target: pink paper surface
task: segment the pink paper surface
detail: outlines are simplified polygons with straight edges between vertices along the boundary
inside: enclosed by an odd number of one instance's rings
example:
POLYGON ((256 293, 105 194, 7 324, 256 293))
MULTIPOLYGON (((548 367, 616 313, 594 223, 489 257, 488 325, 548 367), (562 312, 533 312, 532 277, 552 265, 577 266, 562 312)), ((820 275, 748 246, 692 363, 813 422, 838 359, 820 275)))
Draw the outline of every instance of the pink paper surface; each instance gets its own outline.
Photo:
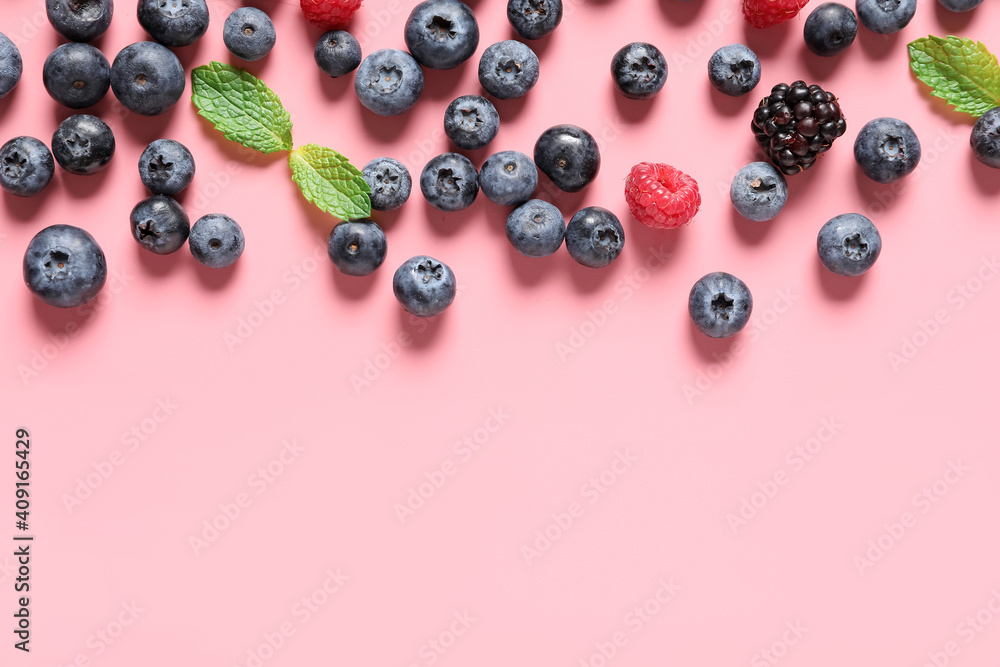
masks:
MULTIPOLYGON (((997 219, 1000 173, 976 163, 967 142, 972 122, 933 98, 908 70, 907 41, 929 34, 970 36, 1000 51, 1000 3, 990 0, 969 14, 952 14, 927 0, 904 31, 884 38, 861 28, 855 44, 838 58, 815 58, 802 45, 803 16, 763 32, 746 25, 735 1, 641 2, 568 0, 561 27, 538 43, 541 79, 525 98, 497 103, 503 124, 492 145, 466 154, 478 165, 497 149, 531 152, 537 135, 555 123, 576 123, 599 137, 603 161, 598 179, 581 193, 555 198, 567 218, 584 205, 604 205, 626 226, 626 250, 606 271, 578 267, 564 250, 546 259, 520 258, 502 231, 507 211, 481 197, 464 213, 440 214, 415 193, 400 211, 378 216, 390 240, 387 263, 367 280, 339 276, 326 257, 326 237, 335 222, 302 199, 281 156, 247 156, 195 114, 188 90, 174 111, 153 119, 127 114, 111 94, 95 109, 114 129, 119 148, 108 170, 91 178, 59 172, 46 192, 33 200, 0 197, 0 300, 3 310, 0 512, 0 664, 294 667, 325 664, 430 666, 873 665, 995 667, 1000 659, 996 330, 1000 297, 997 219), (757 156, 749 126, 753 107, 772 85, 802 78, 838 94, 849 128, 815 169, 790 179, 790 203, 773 223, 750 223, 734 213, 727 194, 734 171, 757 156), (212 211, 234 216, 246 230, 246 253, 230 271, 202 269, 185 249, 167 258, 150 255, 129 236, 128 213, 145 194, 135 167, 144 145, 160 136, 178 139, 194 151, 198 176, 181 200, 193 220, 212 211), (106 251, 111 277, 100 298, 80 312, 41 305, 22 285, 21 259, 30 237, 54 222, 78 224, 91 232, 106 251), (621 192, 630 166, 642 160, 668 162, 698 179, 704 204, 691 225, 678 231, 647 230, 631 218, 621 192), (868 181, 855 166, 851 146, 861 125, 877 116, 901 117, 919 134, 924 155, 917 171, 893 187, 868 181), (685 309, 691 284, 716 269, 735 273, 749 285, 756 305, 747 331, 726 343, 695 333, 685 309), (882 233, 883 253, 870 273, 853 281, 827 274, 816 257, 816 232, 828 218, 851 210, 870 216, 882 233), (415 254, 431 254, 454 268, 461 289, 451 309, 431 323, 406 316, 391 294, 392 271, 415 254), (16 428, 31 435, 31 653, 14 650, 16 593, 14 469, 16 428), (626 101, 613 88, 608 65, 618 47, 635 40, 655 42, 669 58, 669 82, 652 102, 626 101), (761 87, 742 99, 724 98, 709 85, 705 64, 716 47, 747 42, 764 62, 761 87)), ((246 66, 275 88, 293 118, 295 142, 331 145, 360 165, 382 154, 402 159, 415 178, 431 156, 453 149, 441 130, 444 108, 459 94, 481 93, 475 66, 484 47, 512 36, 503 1, 474 2, 482 37, 474 58, 455 71, 426 71, 427 88, 417 106, 399 118, 377 118, 357 102, 350 77, 328 80, 311 60, 317 36, 293 1, 261 2, 277 24, 278 44, 268 59, 246 66)), ((68 111, 49 99, 40 83, 43 59, 60 42, 39 1, 0 4, 0 28, 24 54, 24 79, 0 105, 0 141, 26 133, 47 141, 68 111)), ((368 0, 351 24, 365 51, 401 47, 410 1, 368 0)), ((196 45, 176 50, 186 68, 230 57, 221 41, 222 21, 238 3, 215 1, 209 33, 196 45)), ((113 26, 99 44, 108 57, 144 37, 131 2, 120 0, 113 26)))

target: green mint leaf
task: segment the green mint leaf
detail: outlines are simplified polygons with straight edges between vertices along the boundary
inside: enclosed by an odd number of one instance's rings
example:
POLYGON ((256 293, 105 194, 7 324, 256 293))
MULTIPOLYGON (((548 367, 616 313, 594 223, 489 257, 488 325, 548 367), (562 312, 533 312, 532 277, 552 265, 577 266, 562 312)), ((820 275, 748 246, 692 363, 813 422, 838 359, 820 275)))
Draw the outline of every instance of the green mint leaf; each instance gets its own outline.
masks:
POLYGON ((191 99, 201 115, 213 123, 227 138, 263 153, 292 150, 292 124, 289 113, 284 109, 277 95, 260 80, 248 72, 214 60, 209 64, 195 68, 192 72, 193 93, 191 99))
POLYGON ((331 149, 312 144, 299 147, 290 153, 288 159, 292 172, 293 181, 298 185, 306 198, 322 210, 342 220, 346 220, 370 217, 371 207, 369 194, 370 188, 358 169, 349 162, 347 158, 331 149))
POLYGON ((980 42, 953 36, 942 37, 931 36, 918 39, 908 44, 911 67, 919 79, 931 87, 933 95, 944 99, 959 111, 978 117, 993 107, 1000 106, 1000 69, 997 58, 980 42))

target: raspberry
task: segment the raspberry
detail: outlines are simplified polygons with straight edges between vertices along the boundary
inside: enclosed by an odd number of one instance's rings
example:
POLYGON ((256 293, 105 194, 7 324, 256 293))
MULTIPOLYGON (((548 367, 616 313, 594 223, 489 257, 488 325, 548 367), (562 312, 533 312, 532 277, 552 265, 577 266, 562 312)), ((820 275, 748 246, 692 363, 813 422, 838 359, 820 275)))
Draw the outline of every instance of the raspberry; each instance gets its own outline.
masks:
POLYGON ((802 81, 796 81, 789 85, 782 83, 773 87, 769 96, 763 99, 754 113, 751 127, 758 143, 774 164, 786 175, 793 175, 812 167, 818 157, 830 148, 834 140, 846 132, 846 123, 836 97, 817 85, 808 85, 802 81))
POLYGON ((794 17, 807 4, 808 0, 742 0, 742 8, 743 14, 747 21, 757 28, 766 28, 776 25, 794 17))
POLYGON ((701 199, 697 183, 693 178, 668 164, 641 162, 632 168, 625 181, 625 199, 633 216, 644 225, 655 228, 670 229, 687 224, 699 210, 701 199))
POLYGON ((315 25, 325 30, 339 29, 345 27, 361 4, 363 0, 299 0, 302 10, 308 20, 315 25))

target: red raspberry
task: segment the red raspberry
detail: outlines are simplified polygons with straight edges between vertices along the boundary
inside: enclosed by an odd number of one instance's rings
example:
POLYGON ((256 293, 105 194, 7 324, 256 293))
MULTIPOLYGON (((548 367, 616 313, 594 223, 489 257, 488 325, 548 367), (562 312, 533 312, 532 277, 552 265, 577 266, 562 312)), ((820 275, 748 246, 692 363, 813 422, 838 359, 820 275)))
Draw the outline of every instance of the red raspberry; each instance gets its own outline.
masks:
POLYGON ((308 20, 315 25, 326 30, 340 29, 345 27, 361 4, 363 0, 299 0, 302 10, 308 20))
POLYGON ((765 28, 776 25, 796 16, 801 9, 807 4, 808 0, 742 0, 742 8, 743 14, 747 21, 757 28, 765 28))
POLYGON ((668 229, 674 228, 687 224, 699 210, 701 199, 697 183, 693 178, 669 165, 662 163, 641 162, 632 168, 625 181, 625 199, 633 216, 640 222, 649 227, 668 229))

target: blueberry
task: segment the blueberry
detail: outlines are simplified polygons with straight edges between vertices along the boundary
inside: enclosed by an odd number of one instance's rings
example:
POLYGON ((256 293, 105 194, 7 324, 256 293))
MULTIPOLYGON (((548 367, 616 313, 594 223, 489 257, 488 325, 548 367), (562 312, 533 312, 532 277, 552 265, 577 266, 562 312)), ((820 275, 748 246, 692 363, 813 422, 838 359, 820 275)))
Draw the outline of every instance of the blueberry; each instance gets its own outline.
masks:
POLYGON ((89 42, 99 37, 105 33, 110 25, 113 14, 113 0, 46 0, 46 11, 48 19, 53 28, 69 40, 77 42, 89 42))
POLYGON ((230 266, 242 255, 245 245, 244 233, 239 224, 229 216, 218 214, 209 214, 199 218, 190 229, 189 248, 196 261, 208 267, 220 269, 230 266))
POLYGON ((481 56, 478 68, 479 81, 485 90, 498 99, 513 99, 524 95, 536 84, 539 73, 539 61, 533 50, 521 42, 513 40, 505 40, 487 47, 481 56))
POLYGON ((322 35, 317 42, 314 51, 314 58, 320 70, 332 77, 338 77, 343 76, 357 69, 362 60, 362 52, 358 40, 348 32, 340 30, 332 30, 322 35))
POLYGON ((161 44, 146 41, 132 44, 122 49, 114 59, 111 69, 111 88, 118 100, 129 110, 140 115, 151 116, 162 114, 175 105, 185 91, 186 79, 184 70, 176 55, 161 44))
POLYGON ((390 211, 400 207, 409 198, 412 186, 411 177, 406 167, 397 160, 386 157, 379 157, 369 162, 362 170, 362 176, 368 184, 371 190, 370 196, 371 208, 377 211, 390 211))
POLYGON ((514 29, 522 38, 532 40, 539 39, 555 30, 562 18, 563 12, 562 0, 507 0, 507 18, 514 29))
POLYGON ((387 239, 380 226, 370 220, 365 219, 342 222, 335 226, 328 237, 328 253, 331 260, 338 270, 347 275, 354 276, 366 276, 371 274, 384 262, 387 251, 387 239))
POLYGON ((395 273, 393 279, 393 290, 397 299, 407 312, 420 317, 431 317, 440 314, 453 302, 456 292, 456 283, 454 274, 446 264, 430 257, 421 255, 413 257, 402 264, 395 273))
POLYGON ((699 331, 712 338, 725 338, 735 335, 745 327, 752 311, 753 303, 752 296, 746 284, 734 275, 724 272, 713 272, 704 276, 695 283, 690 291, 688 308, 690 317, 699 331))
POLYGON ((858 26, 856 17, 853 11, 840 3, 832 2, 827 2, 815 7, 804 23, 804 37, 806 45, 811 52, 819 56, 828 57, 836 55, 851 45, 856 37, 858 26))
POLYGON ((629 99, 643 100, 651 98, 661 90, 667 80, 668 68, 664 55, 656 46, 643 42, 634 42, 624 46, 614 54, 611 64, 611 73, 618 90, 629 99))
POLYGON ((180 249, 189 236, 190 228, 188 215, 178 202, 168 196, 155 195, 138 203, 133 209, 130 216, 132 234, 138 243, 151 252, 162 255, 173 253, 180 249))
POLYGON ((138 21, 143 28, 154 40, 166 46, 179 47, 192 44, 205 34, 209 26, 210 18, 206 0, 139 0, 137 10, 138 21))
POLYGON ((160 139, 152 142, 144 150, 139 159, 138 168, 141 181, 152 194, 173 196, 185 189, 192 182, 196 169, 194 160, 190 151, 182 143, 169 139, 160 139))
POLYGON ((35 138, 28 136, 20 136, 6 142, 0 149, 0 185, 7 192, 13 195, 27 197, 37 195, 48 185, 54 174, 55 166, 52 154, 46 144, 35 138))
POLYGON ((111 128, 98 117, 85 114, 76 114, 68 117, 59 125, 52 138, 52 152, 57 163, 68 172, 80 175, 92 175, 104 169, 111 160, 115 152, 116 142, 111 128))
POLYGON ((14 88, 21 78, 23 67, 22 57, 16 45, 4 34, 0 32, 0 100, 4 97, 14 88))
POLYGON ((916 11, 917 0, 856 0, 856 8, 858 19, 868 29, 879 34, 888 34, 898 32, 908 25, 916 11))
POLYGON ((625 239, 624 230, 618 218, 609 210, 596 206, 591 206, 578 211, 570 220, 565 232, 566 247, 573 259, 582 265, 592 268, 601 268, 613 262, 619 255, 624 247, 625 239))
POLYGON ((821 263, 830 271, 838 275, 850 277, 857 276, 868 270, 876 262, 881 250, 881 238, 877 229, 867 217, 854 213, 848 213, 834 217, 823 225, 818 234, 817 247, 821 263))
POLYGON ((29 242, 23 261, 23 278, 30 291, 46 304, 56 307, 69 308, 80 306, 95 298, 106 282, 107 273, 106 258, 100 246, 89 233, 78 227, 62 224, 57 224, 42 229, 29 242))
POLYGON ((485 196, 493 202, 503 206, 516 206, 530 199, 535 190, 538 180, 537 170, 530 157, 518 151, 502 151, 489 156, 481 167, 479 174, 479 184, 485 196))
POLYGON ((362 105, 378 115, 385 116, 397 115, 406 111, 414 105, 423 91, 424 81, 423 73, 417 61, 407 52, 395 49, 380 49, 368 55, 361 63, 355 77, 355 91, 362 105))
POLYGON ((487 98, 477 95, 463 95, 452 101, 447 108, 444 115, 444 129, 449 138, 460 148, 471 150, 482 148, 491 142, 499 130, 500 118, 495 106, 487 98))
POLYGON ((477 171, 471 161, 464 156, 456 153, 446 153, 433 158, 425 165, 420 178, 420 188, 426 200, 437 209, 447 212, 453 212, 465 209, 472 205, 478 194, 479 188, 477 171))
POLYGON ((772 164, 765 162, 753 162, 740 169, 734 177, 730 189, 730 199, 735 209, 745 218, 755 221, 767 221, 777 216, 785 205, 788 195, 788 190, 785 178, 772 164))
POLYGON ((566 192, 576 192, 581 190, 594 180, 600 169, 600 154, 598 146, 592 135, 585 130, 575 125, 564 124, 551 127, 541 134, 534 147, 534 160, 537 167, 552 180, 557 187, 566 192))
POLYGON ((508 215, 506 223, 506 236, 513 247, 524 256, 533 257, 549 256, 556 252, 562 244, 566 231, 566 222, 560 210, 549 202, 538 199, 532 199, 517 207, 508 215))
POLYGON ((955 12, 966 12, 972 10, 983 2, 983 0, 939 0, 941 5, 950 11, 955 12))
POLYGON ((223 32, 223 40, 228 50, 237 57, 246 61, 256 61, 265 57, 274 47, 276 40, 276 33, 274 25, 269 16, 263 11, 254 7, 239 7, 229 15, 224 23, 223 32))
POLYGON ((916 135, 908 124, 895 118, 881 117, 868 122, 858 134, 854 146, 854 155, 859 166, 868 177, 879 183, 889 183, 904 177, 915 169, 921 157, 921 147, 916 135))
POLYGON ((994 107, 982 115, 974 126, 970 138, 970 143, 977 159, 984 164, 990 167, 1000 169, 1000 107, 994 107))
POLYGON ((741 96, 749 92, 758 85, 761 77, 761 66, 758 56, 747 46, 740 43, 734 43, 722 47, 713 53, 708 63, 708 72, 710 81, 715 88, 724 94, 735 97, 741 96))
POLYGON ((43 68, 43 83, 49 95, 60 104, 73 109, 81 109, 95 105, 105 96, 110 87, 110 64, 101 51, 88 44, 71 42, 60 45, 46 59, 43 68))
POLYGON ((459 0, 425 0, 414 7, 407 20, 404 33, 405 42, 408 50, 417 61, 426 67, 434 69, 448 69, 455 68, 473 55, 479 43, 479 27, 472 11, 467 5, 459 0))

